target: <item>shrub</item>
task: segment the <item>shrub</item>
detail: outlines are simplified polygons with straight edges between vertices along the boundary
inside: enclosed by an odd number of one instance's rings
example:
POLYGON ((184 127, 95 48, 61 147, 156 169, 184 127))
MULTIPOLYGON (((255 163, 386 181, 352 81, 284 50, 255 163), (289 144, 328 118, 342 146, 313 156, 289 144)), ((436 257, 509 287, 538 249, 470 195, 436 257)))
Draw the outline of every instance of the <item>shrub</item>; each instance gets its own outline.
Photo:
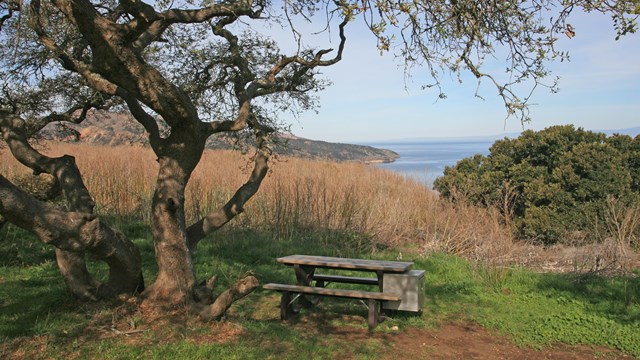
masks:
POLYGON ((540 132, 526 131, 516 139, 503 139, 494 143, 488 156, 477 155, 462 160, 452 167, 447 167, 442 177, 436 179, 434 186, 443 196, 458 202, 461 198, 484 206, 496 206, 507 219, 513 218, 512 224, 517 235, 522 238, 535 238, 547 244, 556 243, 568 234, 576 231, 591 230, 593 239, 606 234, 606 212, 608 199, 614 198, 630 206, 637 202, 640 180, 640 136, 634 139, 624 135, 610 136, 569 126, 553 126, 540 132))

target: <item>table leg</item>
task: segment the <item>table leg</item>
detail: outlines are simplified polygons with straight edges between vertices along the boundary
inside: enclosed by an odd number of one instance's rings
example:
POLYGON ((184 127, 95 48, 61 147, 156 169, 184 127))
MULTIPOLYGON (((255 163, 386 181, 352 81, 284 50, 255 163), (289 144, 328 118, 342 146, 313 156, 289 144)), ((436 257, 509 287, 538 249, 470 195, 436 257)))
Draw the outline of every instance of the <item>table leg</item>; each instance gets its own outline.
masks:
MULTIPOLYGON (((305 286, 312 286, 311 282, 315 271, 315 267, 309 266, 302 266, 297 264, 293 266, 295 272, 298 285, 305 286)), ((306 295, 301 295, 299 299, 301 305, 308 308, 317 305, 320 301, 320 297, 316 296, 306 295)))
POLYGON ((372 329, 376 327, 379 321, 379 303, 378 301, 373 299, 369 299, 368 306, 368 323, 369 329, 372 329))
POLYGON ((305 286, 311 286, 311 282, 313 275, 315 271, 315 267, 297 265, 293 265, 298 285, 305 286))
POLYGON ((283 291, 282 294, 280 306, 280 314, 281 320, 287 320, 290 316, 292 313, 292 305, 290 304, 291 300, 291 293, 287 291, 283 291))
POLYGON ((382 292, 383 292, 383 286, 384 272, 382 271, 376 271, 376 273, 378 281, 379 291, 382 292))
MULTIPOLYGON (((376 271, 376 273, 378 281, 379 291, 382 292, 384 291, 384 272, 382 271, 376 271)), ((386 309, 382 309, 382 304, 378 304, 380 305, 380 314, 378 318, 378 322, 383 322, 384 318, 390 316, 391 310, 386 309)))

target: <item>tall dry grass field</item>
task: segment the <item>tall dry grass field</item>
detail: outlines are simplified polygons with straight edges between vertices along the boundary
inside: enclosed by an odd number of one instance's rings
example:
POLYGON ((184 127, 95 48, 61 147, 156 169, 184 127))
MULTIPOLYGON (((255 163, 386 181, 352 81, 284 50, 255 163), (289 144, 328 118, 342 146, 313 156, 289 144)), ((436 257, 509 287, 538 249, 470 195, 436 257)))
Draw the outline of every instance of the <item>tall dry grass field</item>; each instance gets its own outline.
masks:
MULTIPOLYGON (((298 237, 310 233, 324 232, 330 237, 332 233, 351 234, 356 245, 374 250, 380 247, 408 247, 423 252, 438 251, 475 257, 497 257, 507 254, 513 242, 508 230, 501 224, 498 212, 464 205, 456 205, 440 200, 437 194, 420 184, 389 171, 358 163, 340 163, 289 158, 280 158, 272 163, 270 172, 256 196, 250 201, 242 215, 229 225, 271 232, 278 237, 298 237)), ((157 164, 151 149, 139 147, 104 147, 69 144, 50 144, 41 151, 54 157, 64 154, 73 155, 97 204, 97 211, 102 214, 147 220, 157 171, 157 164)), ((186 192, 186 212, 189 223, 225 203, 247 179, 252 165, 250 157, 233 151, 207 151, 193 175, 186 192)), ((9 178, 27 172, 5 149, 0 152, 0 173, 9 178)))

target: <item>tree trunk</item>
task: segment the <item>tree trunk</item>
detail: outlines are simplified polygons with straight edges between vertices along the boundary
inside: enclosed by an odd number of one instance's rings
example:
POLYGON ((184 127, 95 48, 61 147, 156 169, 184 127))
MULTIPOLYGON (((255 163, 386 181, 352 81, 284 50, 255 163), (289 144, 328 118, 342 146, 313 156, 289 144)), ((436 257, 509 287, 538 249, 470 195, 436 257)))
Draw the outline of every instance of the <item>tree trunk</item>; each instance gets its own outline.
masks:
POLYGON ((187 245, 187 236, 185 220, 185 188, 192 172, 199 161, 204 150, 204 141, 197 141, 192 134, 189 140, 180 137, 180 129, 173 131, 169 139, 165 139, 158 155, 159 169, 156 187, 152 202, 152 230, 158 273, 156 280, 143 293, 145 300, 156 306, 165 307, 173 307, 193 302, 193 290, 196 284, 196 279, 190 251, 187 245))
MULTIPOLYGON (((201 158, 204 148, 205 141, 198 142, 193 136, 187 137, 181 136, 183 128, 174 130, 169 138, 161 141, 162 145, 157 148, 159 172, 152 204, 152 227, 158 271, 157 279, 143 293, 144 301, 152 307, 171 308, 185 305, 196 310, 203 319, 216 320, 221 318, 232 304, 253 291, 258 285, 258 280, 253 276, 249 275, 237 282, 219 296, 212 304, 207 301, 212 294, 213 281, 205 286, 197 286, 192 260, 184 209, 185 189, 192 172, 201 158)), ((240 209, 246 199, 243 195, 242 200, 237 207, 240 209)), ((260 181, 264 175, 260 170, 260 181)), ((242 188, 250 187, 255 191, 252 186, 246 185, 242 188)))

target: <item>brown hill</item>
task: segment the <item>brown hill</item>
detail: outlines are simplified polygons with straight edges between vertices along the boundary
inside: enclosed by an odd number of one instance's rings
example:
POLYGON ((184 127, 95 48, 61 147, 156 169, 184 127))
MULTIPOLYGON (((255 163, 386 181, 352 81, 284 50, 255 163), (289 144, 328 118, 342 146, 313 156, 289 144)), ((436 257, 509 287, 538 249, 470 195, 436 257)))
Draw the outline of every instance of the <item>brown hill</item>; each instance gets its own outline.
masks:
MULTIPOLYGON (((149 145, 145 128, 126 114, 108 113, 99 113, 89 117, 80 124, 53 123, 44 128, 39 134, 42 139, 69 142, 78 142, 90 144, 111 146, 128 145, 149 145)), ((291 135, 286 135, 276 139, 274 148, 275 152, 282 155, 316 159, 329 159, 339 161, 356 161, 370 163, 392 162, 400 156, 391 150, 380 149, 369 146, 326 142, 301 138, 291 135)), ((238 147, 238 143, 235 139, 222 135, 213 135, 206 144, 208 149, 232 149, 238 147)))

